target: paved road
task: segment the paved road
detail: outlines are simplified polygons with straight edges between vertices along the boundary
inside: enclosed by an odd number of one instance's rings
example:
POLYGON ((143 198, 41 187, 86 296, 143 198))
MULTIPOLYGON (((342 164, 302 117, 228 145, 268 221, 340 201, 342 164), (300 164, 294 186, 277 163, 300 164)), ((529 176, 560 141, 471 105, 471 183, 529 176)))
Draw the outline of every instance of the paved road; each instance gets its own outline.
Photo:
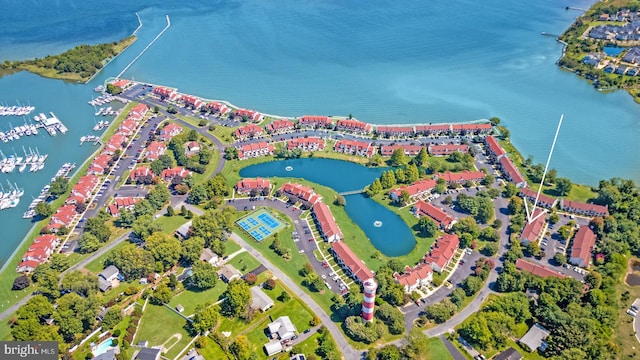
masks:
POLYGON ((445 336, 441 335, 440 334, 439 338, 444 344, 447 349, 452 356, 453 356, 454 360, 467 360, 467 359, 458 349, 455 345, 448 340, 445 336))

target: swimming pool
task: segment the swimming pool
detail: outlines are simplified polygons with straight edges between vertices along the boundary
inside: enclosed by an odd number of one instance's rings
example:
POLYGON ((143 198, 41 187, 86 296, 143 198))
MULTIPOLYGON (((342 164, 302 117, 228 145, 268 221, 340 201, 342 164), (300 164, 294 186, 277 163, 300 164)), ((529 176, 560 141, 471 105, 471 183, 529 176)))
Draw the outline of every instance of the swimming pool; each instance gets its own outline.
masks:
POLYGON ((111 347, 112 342, 112 338, 108 338, 102 342, 98 345, 96 347, 92 352, 93 355, 96 356, 103 354, 113 347, 112 345, 111 347))

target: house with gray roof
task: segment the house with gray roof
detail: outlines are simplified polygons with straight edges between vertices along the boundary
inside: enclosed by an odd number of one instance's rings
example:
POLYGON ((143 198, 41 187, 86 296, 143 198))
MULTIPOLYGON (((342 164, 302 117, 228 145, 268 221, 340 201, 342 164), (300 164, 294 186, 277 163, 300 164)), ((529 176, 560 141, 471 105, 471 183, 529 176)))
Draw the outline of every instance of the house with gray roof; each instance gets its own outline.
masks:
POLYGON ((283 340, 288 340, 295 336, 297 332, 295 327, 288 316, 281 316, 273 322, 268 325, 269 332, 272 338, 278 338, 282 341, 283 340))
POLYGON ((240 279, 242 275, 236 268, 229 264, 225 264, 221 269, 217 271, 218 276, 224 281, 227 283, 231 282, 235 279, 240 279))
POLYGON ((538 349, 542 350, 546 349, 547 345, 544 341, 549 335, 551 333, 541 325, 536 323, 529 330, 519 341, 520 344, 527 347, 532 353, 538 349))
POLYGON ((135 360, 159 360, 160 358, 161 353, 161 349, 155 348, 142 347, 136 355, 134 359, 135 360))
POLYGON ((118 281, 117 280, 120 273, 118 268, 112 265, 110 265, 98 274, 99 286, 100 290, 104 292, 110 289, 113 285, 114 281, 118 281))
POLYGON ((263 312, 267 310, 274 305, 274 301, 258 286, 254 286, 250 288, 252 297, 251 308, 259 310, 263 312))

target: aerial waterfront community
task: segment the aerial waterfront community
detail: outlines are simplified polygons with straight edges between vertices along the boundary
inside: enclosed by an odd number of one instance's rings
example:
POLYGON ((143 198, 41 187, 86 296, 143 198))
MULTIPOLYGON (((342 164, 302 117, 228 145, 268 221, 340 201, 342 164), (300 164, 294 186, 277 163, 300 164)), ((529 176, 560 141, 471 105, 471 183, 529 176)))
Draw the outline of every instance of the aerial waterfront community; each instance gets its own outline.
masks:
MULTIPOLYGON (((497 117, 470 122, 377 125, 348 116, 304 115, 280 116, 182 92, 170 85, 152 84, 131 78, 109 78, 87 102, 103 117, 93 130, 105 133, 81 136, 79 145, 96 149, 84 164, 65 163, 23 214, 35 226, 2 271, 0 279, 0 340, 58 342, 59 357, 65 359, 524 359, 632 359, 638 357, 640 296, 640 226, 638 188, 632 181, 614 178, 592 187, 573 183, 553 169, 522 156, 510 141, 510 131, 497 117)), ((598 15, 601 25, 590 27, 585 36, 615 39, 638 20, 637 9, 623 8, 598 15)), ((31 116, 31 106, 5 106, 0 111, 7 116, 26 116, 24 134, 33 127, 68 136, 65 125, 53 114, 31 116)), ((48 157, 35 149, 23 150, 25 156, 2 154, 2 168, 37 169, 48 157)), ((24 192, 14 183, 0 193, 0 203, 14 208, 24 192)), ((608 71, 604 54, 590 53, 584 58, 605 61, 592 64, 608 71)))

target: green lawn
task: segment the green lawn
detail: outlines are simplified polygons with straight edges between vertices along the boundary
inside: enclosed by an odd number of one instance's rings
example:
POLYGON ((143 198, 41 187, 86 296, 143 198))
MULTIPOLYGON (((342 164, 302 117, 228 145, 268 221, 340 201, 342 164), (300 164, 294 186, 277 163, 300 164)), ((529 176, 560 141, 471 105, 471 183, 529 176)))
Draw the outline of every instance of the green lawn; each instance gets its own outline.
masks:
POLYGON ((454 359, 447 349, 442 341, 438 337, 434 337, 429 339, 429 346, 431 357, 432 359, 445 360, 452 360, 454 359))
POLYGON ((228 239, 225 244, 225 254, 223 255, 228 255, 237 251, 242 248, 241 247, 241 246, 231 239, 228 239))
POLYGON ((234 132, 236 128, 234 127, 228 127, 220 125, 216 125, 214 130, 208 132, 214 136, 224 144, 231 144, 233 141, 232 133, 234 132))
POLYGON ((149 341, 149 346, 157 346, 162 345, 167 341, 167 345, 174 344, 167 352, 166 356, 171 359, 178 355, 189 342, 191 338, 184 328, 186 320, 180 316, 164 306, 160 306, 148 304, 139 325, 138 332, 134 343, 144 340, 149 341), (179 341, 175 342, 175 336, 182 337, 179 341))
POLYGON ((214 303, 218 301, 221 295, 227 288, 226 284, 221 280, 216 282, 216 286, 210 289, 202 290, 195 288, 186 289, 179 294, 173 297, 169 303, 170 306, 174 308, 179 304, 184 307, 184 315, 188 316, 194 313, 196 306, 207 302, 214 303))
POLYGON ((156 223, 162 225, 163 231, 164 233, 171 234, 176 231, 179 227, 190 220, 179 215, 179 209, 177 209, 178 214, 172 217, 166 216, 161 216, 154 221, 156 223))
POLYGON ((232 265, 244 274, 260 266, 260 262, 247 252, 242 252, 234 257, 232 260, 227 262, 232 265))
POLYGON ((7 317, 5 320, 0 322, 0 340, 4 341, 8 341, 13 339, 11 333, 11 327, 9 324, 9 320, 15 316, 15 314, 11 314, 13 315, 7 317))
POLYGON ((209 337, 206 337, 205 344, 204 348, 198 349, 199 353, 206 359, 227 360, 229 358, 226 352, 213 340, 209 337))
POLYGON ((123 247, 127 245, 129 243, 126 241, 124 241, 114 247, 111 251, 104 254, 98 257, 92 261, 86 266, 84 268, 96 274, 103 270, 104 268, 104 263, 112 251, 123 248, 123 247))

